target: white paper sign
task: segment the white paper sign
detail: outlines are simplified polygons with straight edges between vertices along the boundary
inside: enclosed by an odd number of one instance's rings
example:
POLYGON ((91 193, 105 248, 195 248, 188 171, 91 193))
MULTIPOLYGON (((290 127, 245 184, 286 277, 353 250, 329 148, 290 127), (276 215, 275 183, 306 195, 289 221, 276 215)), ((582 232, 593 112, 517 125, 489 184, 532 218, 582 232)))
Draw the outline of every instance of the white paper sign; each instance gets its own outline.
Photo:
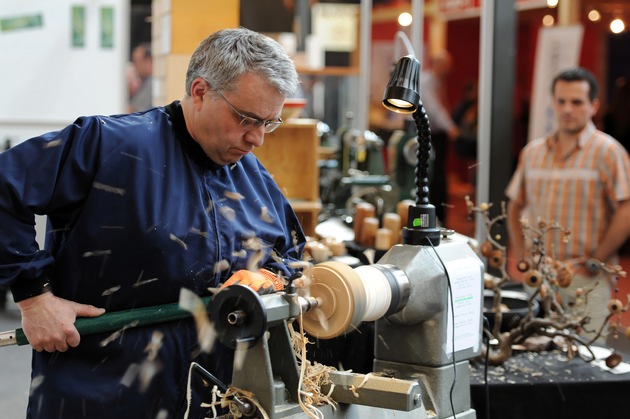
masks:
POLYGON ((478 350, 481 342, 481 330, 482 278, 479 260, 470 257, 445 263, 450 280, 453 298, 448 297, 448 312, 447 331, 445 345, 445 353, 449 354, 453 353, 453 346, 456 352, 472 348, 474 352, 478 350), (451 310, 451 300, 453 304, 453 310, 451 310), (455 320, 453 323, 453 311, 455 320), (453 343, 453 331, 455 337, 453 343))
POLYGON ((530 117, 528 133, 528 141, 550 134, 555 127, 555 123, 551 101, 551 84, 554 77, 562 70, 578 65, 581 49, 584 28, 580 25, 573 26, 559 26, 540 28, 536 49, 535 65, 530 110, 530 117))
POLYGON ((358 31, 358 18, 359 6, 354 4, 320 3, 315 3, 312 7, 312 33, 322 40, 324 49, 328 51, 351 52, 355 50, 357 45, 358 31))

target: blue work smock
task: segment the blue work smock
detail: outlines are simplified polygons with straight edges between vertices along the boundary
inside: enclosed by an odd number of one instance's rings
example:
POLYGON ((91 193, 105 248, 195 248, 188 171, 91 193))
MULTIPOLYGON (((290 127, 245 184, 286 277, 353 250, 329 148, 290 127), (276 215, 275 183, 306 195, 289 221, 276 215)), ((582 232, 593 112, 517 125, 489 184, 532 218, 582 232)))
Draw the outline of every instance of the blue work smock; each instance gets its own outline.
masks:
MULTIPOLYGON (((0 285, 10 286, 16 299, 28 298, 49 281, 55 296, 115 311, 176 302, 183 287, 201 296, 209 295, 208 287, 216 287, 237 270, 251 268, 251 262, 287 276, 294 272, 287 263, 300 260, 304 237, 295 214, 268 172, 251 152, 234 165, 220 166, 211 161, 187 132, 180 103, 129 115, 81 117, 65 129, 28 140, 0 155, 0 285), (34 214, 47 215, 48 224, 45 249, 40 249, 35 241, 34 214)), ((32 384, 28 413, 30 418, 130 418, 181 417, 185 411, 188 369, 194 359, 228 385, 231 380, 233 354, 218 342, 210 354, 200 354, 193 320, 185 320, 125 330, 118 338, 109 339, 109 333, 82 337, 80 345, 63 353, 33 353, 32 384), (133 370, 146 364, 152 336, 161 336, 159 350, 151 366, 156 368, 149 381, 143 383, 140 376, 134 378, 133 370)), ((204 417, 195 400, 189 418, 204 417)), ((203 397, 209 400, 209 388, 203 397)))

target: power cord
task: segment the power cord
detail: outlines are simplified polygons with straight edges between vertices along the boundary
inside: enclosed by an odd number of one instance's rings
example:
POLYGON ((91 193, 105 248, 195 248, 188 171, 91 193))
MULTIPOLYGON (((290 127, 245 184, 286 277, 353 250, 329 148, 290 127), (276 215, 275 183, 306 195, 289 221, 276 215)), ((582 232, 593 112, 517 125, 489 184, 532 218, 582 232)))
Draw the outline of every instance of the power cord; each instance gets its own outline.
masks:
POLYGON ((451 384, 449 395, 449 400, 451 408, 453 415, 453 419, 457 419, 454 407, 453 397, 456 383, 457 379, 456 360, 455 353, 455 318, 453 298, 453 293, 452 291, 450 277, 446 268, 445 264, 442 259, 439 255, 430 239, 426 236, 426 240, 430 245, 441 264, 445 273, 447 281, 450 306, 452 320, 451 324, 452 332, 452 336, 451 346, 452 350, 453 372, 453 381, 451 384))
POLYGON ((486 419, 490 419, 490 396, 488 378, 489 355, 490 351, 490 345, 492 337, 489 331, 490 327, 489 321, 487 317, 483 315, 484 330, 483 334, 485 338, 486 342, 486 351, 484 363, 484 385, 485 399, 486 419))

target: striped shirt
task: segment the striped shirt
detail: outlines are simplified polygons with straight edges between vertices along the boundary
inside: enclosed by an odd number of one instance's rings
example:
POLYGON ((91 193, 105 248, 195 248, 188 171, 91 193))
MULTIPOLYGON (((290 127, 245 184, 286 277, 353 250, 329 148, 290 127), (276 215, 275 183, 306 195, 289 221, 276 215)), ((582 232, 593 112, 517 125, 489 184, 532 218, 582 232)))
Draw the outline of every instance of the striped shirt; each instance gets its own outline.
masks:
POLYGON ((521 151, 517 168, 506 190, 506 195, 517 204, 524 205, 529 225, 535 225, 539 219, 549 222, 555 222, 572 231, 568 243, 563 242, 561 233, 554 229, 552 237, 544 237, 549 255, 564 260, 592 255, 604 236, 618 202, 630 199, 630 160, 624 147, 610 136, 596 129, 591 121, 580 135, 576 148, 563 158, 559 156, 554 135, 532 141, 521 151))

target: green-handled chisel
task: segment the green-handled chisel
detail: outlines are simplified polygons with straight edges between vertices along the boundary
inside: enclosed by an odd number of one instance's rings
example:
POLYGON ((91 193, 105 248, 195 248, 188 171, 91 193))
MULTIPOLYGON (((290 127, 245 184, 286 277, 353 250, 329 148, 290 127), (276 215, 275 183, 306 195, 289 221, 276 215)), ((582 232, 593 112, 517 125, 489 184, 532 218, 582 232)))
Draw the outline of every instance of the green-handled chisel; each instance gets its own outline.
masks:
MULTIPOLYGON (((98 333, 111 332, 123 329, 160 323, 191 317, 192 315, 190 311, 180 308, 179 303, 173 303, 161 305, 106 313, 98 317, 87 317, 77 318, 75 322, 75 326, 81 336, 90 335, 98 333)), ((19 328, 11 331, 0 332, 0 347, 14 345, 26 345, 29 343, 24 334, 23 329, 19 328)), ((205 297, 201 299, 205 307, 208 307, 211 297, 205 297)))

